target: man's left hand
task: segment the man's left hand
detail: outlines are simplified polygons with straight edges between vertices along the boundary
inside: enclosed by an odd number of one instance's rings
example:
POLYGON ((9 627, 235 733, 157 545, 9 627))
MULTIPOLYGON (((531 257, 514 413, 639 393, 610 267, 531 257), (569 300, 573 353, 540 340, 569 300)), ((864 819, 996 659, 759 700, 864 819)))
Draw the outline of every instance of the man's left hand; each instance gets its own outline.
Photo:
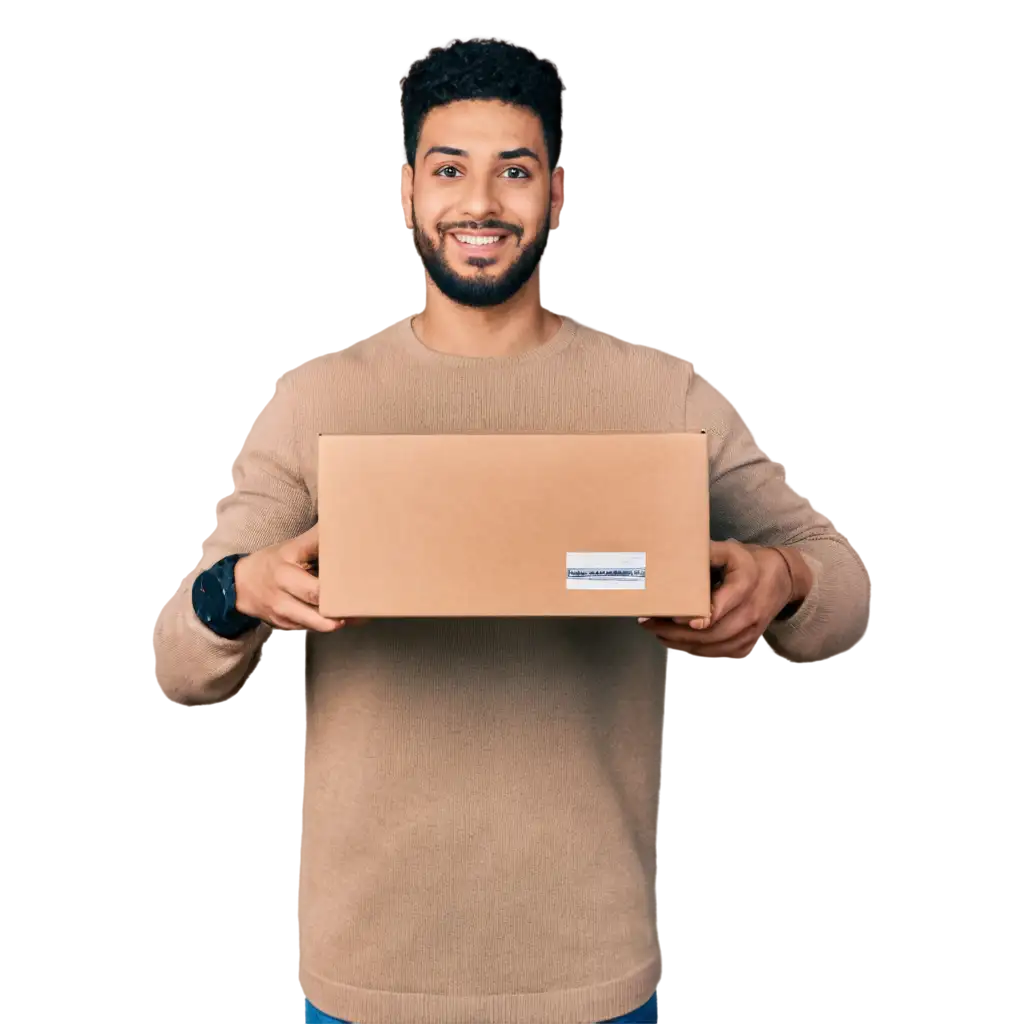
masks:
POLYGON ((639 624, 654 633, 665 646, 699 656, 743 658, 749 654, 772 621, 791 599, 790 573, 782 556, 769 548, 729 540, 711 542, 711 565, 725 567, 722 585, 713 592, 711 619, 648 618, 639 624))

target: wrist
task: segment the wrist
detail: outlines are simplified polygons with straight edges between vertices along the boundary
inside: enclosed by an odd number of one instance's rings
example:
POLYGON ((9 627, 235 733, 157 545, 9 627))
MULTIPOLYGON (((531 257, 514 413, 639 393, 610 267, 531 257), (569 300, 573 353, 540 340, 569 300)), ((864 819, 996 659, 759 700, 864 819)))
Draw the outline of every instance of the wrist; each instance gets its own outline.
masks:
POLYGON ((204 625, 219 636, 230 639, 236 639, 259 624, 259 619, 239 611, 236 604, 234 572, 235 564, 245 556, 238 554, 223 558, 197 576, 192 586, 192 603, 195 614, 204 625))
POLYGON ((251 617, 246 599, 245 582, 244 573, 250 566, 241 567, 246 560, 248 553, 241 555, 234 563, 231 575, 231 584, 228 590, 231 601, 230 610, 244 616, 251 617))
POLYGON ((768 548, 774 551, 784 564, 784 568, 780 566, 780 572, 784 581, 781 588, 783 593, 783 603, 776 619, 784 620, 790 618, 797 611, 809 592, 813 583, 813 576, 809 567, 798 549, 794 547, 772 545, 768 548))

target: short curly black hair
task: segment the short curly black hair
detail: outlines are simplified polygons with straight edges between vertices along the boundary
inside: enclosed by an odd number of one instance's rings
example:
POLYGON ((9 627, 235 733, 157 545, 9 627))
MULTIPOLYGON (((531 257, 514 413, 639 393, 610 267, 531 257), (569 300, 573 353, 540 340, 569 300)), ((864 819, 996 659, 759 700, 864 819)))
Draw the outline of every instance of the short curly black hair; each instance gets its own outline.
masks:
POLYGON ((474 38, 466 41, 455 39, 444 48, 433 47, 426 56, 411 65, 408 74, 400 80, 404 138, 407 162, 415 169, 415 158, 423 123, 430 110, 456 100, 479 99, 496 99, 529 108, 541 119, 550 172, 557 167, 561 146, 562 92, 565 87, 552 61, 538 58, 531 50, 501 40, 474 38))

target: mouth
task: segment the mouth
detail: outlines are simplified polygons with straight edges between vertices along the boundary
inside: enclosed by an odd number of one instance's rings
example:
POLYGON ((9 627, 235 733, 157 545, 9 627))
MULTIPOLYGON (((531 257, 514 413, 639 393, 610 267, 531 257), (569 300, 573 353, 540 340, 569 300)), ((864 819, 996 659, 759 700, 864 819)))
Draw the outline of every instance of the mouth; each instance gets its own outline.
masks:
POLYGON ((495 253, 503 247, 511 234, 493 231, 473 232, 458 232, 452 231, 447 233, 455 243, 459 250, 469 253, 486 254, 495 253), (473 241, 467 241, 463 239, 473 239, 473 241))

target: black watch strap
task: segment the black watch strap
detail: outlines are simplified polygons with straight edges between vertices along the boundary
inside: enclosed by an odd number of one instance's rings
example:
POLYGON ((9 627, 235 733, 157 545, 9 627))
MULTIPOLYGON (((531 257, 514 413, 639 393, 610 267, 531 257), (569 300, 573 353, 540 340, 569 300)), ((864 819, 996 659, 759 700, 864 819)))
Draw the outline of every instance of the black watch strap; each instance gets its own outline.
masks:
POLYGON ((787 605, 778 613, 773 621, 785 621, 792 617, 798 609, 801 603, 798 601, 794 601, 787 605))
POLYGON ((262 620, 238 612, 235 606, 236 596, 234 577, 235 563, 247 553, 236 553, 224 557, 199 575, 193 583, 192 600, 194 610, 198 618, 215 633, 227 639, 235 639, 260 624, 262 620))

